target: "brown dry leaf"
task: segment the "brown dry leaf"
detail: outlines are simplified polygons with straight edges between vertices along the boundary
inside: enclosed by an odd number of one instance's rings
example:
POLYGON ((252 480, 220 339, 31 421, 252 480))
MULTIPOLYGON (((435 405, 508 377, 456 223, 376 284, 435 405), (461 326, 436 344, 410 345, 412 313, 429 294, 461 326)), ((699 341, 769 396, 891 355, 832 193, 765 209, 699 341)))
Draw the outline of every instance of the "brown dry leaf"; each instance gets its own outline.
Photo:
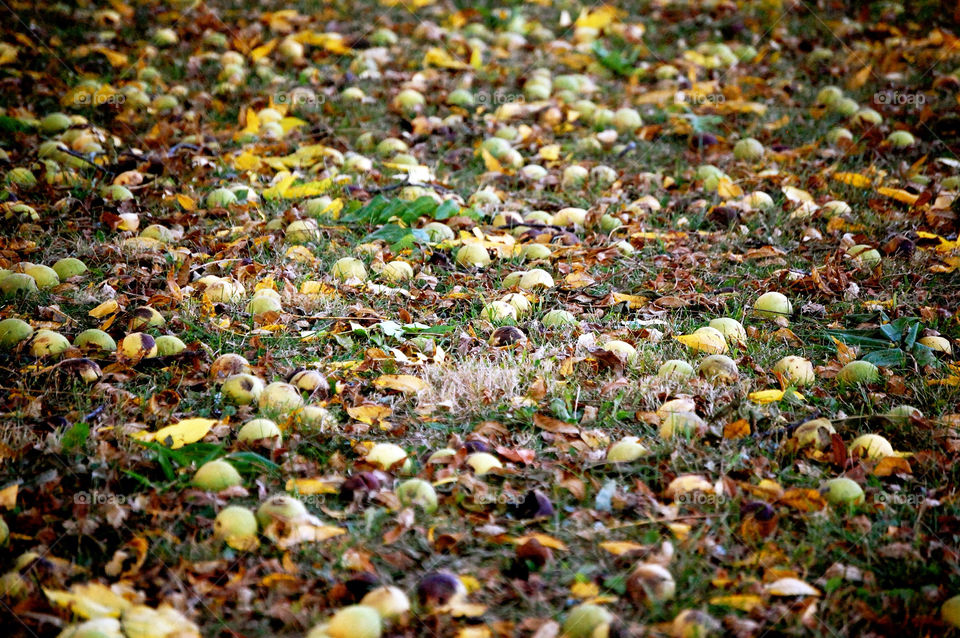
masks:
POLYGON ((580 430, 576 425, 568 423, 541 413, 536 413, 533 418, 534 424, 538 427, 542 429, 555 434, 578 435, 580 430))

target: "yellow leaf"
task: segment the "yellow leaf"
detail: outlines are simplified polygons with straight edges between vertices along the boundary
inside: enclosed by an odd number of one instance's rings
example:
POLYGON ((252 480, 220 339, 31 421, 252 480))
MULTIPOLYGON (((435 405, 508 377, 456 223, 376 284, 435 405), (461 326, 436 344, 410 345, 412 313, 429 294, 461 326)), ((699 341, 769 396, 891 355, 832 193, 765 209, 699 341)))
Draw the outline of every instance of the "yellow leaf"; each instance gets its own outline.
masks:
POLYGON ((101 318, 116 313, 119 309, 119 305, 117 301, 113 300, 109 300, 102 303, 95 308, 88 312, 88 315, 94 318, 101 318))
POLYGON ((872 182, 869 178, 861 174, 849 172, 837 172, 832 175, 832 178, 845 184, 859 188, 869 188, 872 182))
POLYGON ((468 593, 472 593, 481 590, 483 586, 479 580, 473 576, 468 574, 460 575, 457 577, 465 587, 468 593))
POLYGON ((115 68, 119 68, 128 64, 128 58, 125 54, 113 51, 105 46, 92 46, 92 51, 98 52, 105 56, 110 64, 115 68))
POLYGON ((304 246, 298 245, 296 246, 291 246, 286 252, 285 256, 290 259, 297 262, 310 264, 314 263, 316 259, 309 249, 304 246))
POLYGON ((482 51, 478 48, 472 48, 471 51, 470 62, 470 66, 475 69, 482 69, 482 51))
POLYGON ((363 404, 356 406, 348 407, 347 412, 353 419, 371 425, 392 415, 392 409, 386 406, 371 404, 363 404))
POLYGON ((288 116, 281 119, 279 123, 284 133, 288 133, 292 129, 307 125, 309 123, 297 117, 288 116))
POLYGON ((250 134, 255 134, 259 131, 260 125, 258 116, 253 108, 248 107, 246 111, 245 126, 239 133, 239 135, 250 134))
POLYGON ((148 432, 141 432, 133 435, 134 437, 144 441, 156 441, 173 449, 178 449, 185 445, 199 441, 219 422, 213 419, 197 418, 183 420, 174 425, 168 426, 152 433, 148 432))
POLYGON ((263 191, 262 195, 266 199, 276 199, 284 197, 286 192, 289 190, 293 183, 297 179, 295 175, 289 174, 283 177, 273 186, 263 191))
POLYGON ((743 438, 750 435, 751 430, 749 421, 741 418, 724 426, 723 435, 723 439, 736 439, 743 438))
POLYGON ((76 584, 70 587, 70 591, 43 589, 44 593, 51 602, 85 618, 119 617, 124 610, 132 607, 132 600, 138 594, 123 585, 117 584, 109 588, 99 583, 92 582, 85 584, 76 584))
POLYGON ((796 203, 806 203, 813 202, 814 200, 813 196, 807 191, 790 186, 784 186, 782 190, 786 198, 790 201, 796 203))
POLYGON ((606 551, 616 556, 621 556, 621 555, 636 551, 641 551, 649 549, 647 546, 632 542, 626 541, 608 541, 600 543, 599 546, 606 551))
POLYGON ((611 5, 604 5, 594 10, 590 11, 583 9, 575 22, 575 27, 587 27, 601 30, 618 20, 627 13, 611 5))
POLYGON ((726 199, 741 197, 743 193, 742 189, 725 176, 718 179, 717 191, 720 196, 726 199))
POLYGON ((597 281, 584 271, 578 271, 568 274, 564 279, 564 287, 570 289, 576 289, 588 287, 594 284, 597 281))
POLYGON ((736 594, 738 595, 716 596, 709 599, 709 604, 717 606, 734 608, 745 612, 749 612, 764 601, 760 596, 749 594, 736 594))
POLYGON ((499 161, 485 148, 481 148, 481 155, 484 161, 487 170, 493 172, 505 172, 499 161))
POLYGON ((428 387, 426 383, 421 379, 415 376, 409 375, 395 375, 390 374, 383 375, 374 381, 374 385, 379 388, 385 388, 395 390, 406 393, 416 393, 422 391, 428 387))
POLYGON ((187 211, 192 211, 196 208, 196 204, 194 200, 190 197, 184 194, 176 194, 175 197, 177 201, 182 208, 187 211))
POLYGON ((333 183, 331 179, 328 178, 323 180, 310 182, 286 188, 281 195, 284 199, 293 199, 318 196, 326 192, 331 188, 333 183))
POLYGON ((335 482, 317 478, 306 478, 302 479, 289 479, 285 486, 285 490, 289 492, 295 492, 304 495, 331 494, 339 493, 339 487, 335 482))
POLYGON ((249 170, 258 170, 262 165, 260 158, 247 151, 245 151, 234 158, 233 163, 235 169, 244 171, 249 170))
POLYGON ((559 159, 561 148, 559 144, 545 145, 539 149, 539 155, 543 160, 553 161, 559 159))
POLYGON ((592 582, 576 582, 570 587, 570 591, 573 596, 580 599, 587 599, 595 597, 599 594, 599 588, 597 584, 592 582))
MULTIPOLYGON (((748 399, 753 402, 759 404, 765 404, 779 401, 783 399, 786 391, 773 389, 759 391, 753 392, 748 395, 748 399)), ((796 392, 791 391, 791 394, 801 400, 804 400, 803 396, 796 392)))
POLYGON ((278 39, 275 38, 260 46, 255 48, 249 53, 249 57, 252 62, 255 62, 264 57, 272 52, 278 43, 278 39))
POLYGON ((718 337, 712 332, 696 333, 685 335, 675 335, 674 339, 695 351, 704 352, 711 354, 722 354, 728 351, 728 347, 722 336, 718 337))
POLYGON ((616 292, 614 292, 613 296, 615 303, 627 302, 629 309, 638 309, 643 307, 648 303, 648 299, 646 297, 616 292))
POLYGON ((16 504, 16 500, 18 493, 19 485, 18 483, 14 483, 0 490, 0 506, 1 506, 9 510, 14 508, 16 504))
POLYGON ((520 537, 514 538, 513 542, 518 545, 521 545, 531 540, 537 540, 541 545, 561 551, 567 551, 567 546, 560 540, 542 533, 532 533, 520 537))
POLYGON ((860 89, 869 80, 872 70, 872 65, 867 65, 855 74, 848 80, 847 85, 848 89, 853 90, 860 89))
POLYGON ((17 57, 19 49, 6 43, 0 43, 0 65, 5 65, 15 61, 17 57))
POLYGON ((490 630, 486 626, 480 627, 466 627, 459 630, 455 638, 491 638, 492 634, 490 630))
POLYGON ((919 196, 902 189, 898 189, 883 187, 875 189, 877 193, 896 200, 902 203, 912 205, 919 199, 919 196))
POLYGON ((433 47, 427 50, 422 63, 424 67, 432 66, 449 69, 468 69, 469 65, 452 57, 449 52, 444 49, 437 47, 433 47))

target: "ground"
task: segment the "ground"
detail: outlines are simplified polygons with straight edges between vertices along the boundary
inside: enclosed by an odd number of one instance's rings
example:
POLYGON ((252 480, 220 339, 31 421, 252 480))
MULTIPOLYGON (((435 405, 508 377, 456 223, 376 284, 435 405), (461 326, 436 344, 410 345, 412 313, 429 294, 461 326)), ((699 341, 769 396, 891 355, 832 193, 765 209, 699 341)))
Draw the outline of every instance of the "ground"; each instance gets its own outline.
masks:
POLYGON ((6 3, 0 41, 0 294, 0 610, 8 636, 460 636, 830 636, 945 635, 960 625, 960 474, 960 372, 952 353, 958 341, 960 170, 960 16, 949 3, 638 0, 628 3, 425 0, 250 2, 6 3))

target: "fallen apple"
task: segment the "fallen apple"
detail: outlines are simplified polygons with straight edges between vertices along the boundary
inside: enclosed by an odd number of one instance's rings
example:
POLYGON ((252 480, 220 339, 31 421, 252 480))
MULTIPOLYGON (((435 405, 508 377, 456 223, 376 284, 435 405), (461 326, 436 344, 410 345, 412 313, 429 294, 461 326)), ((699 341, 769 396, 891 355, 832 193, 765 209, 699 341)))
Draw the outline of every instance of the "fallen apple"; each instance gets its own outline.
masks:
POLYGON ((602 349, 613 353, 626 363, 632 364, 637 361, 638 353, 634 346, 622 340, 610 340, 601 345, 602 349))
POLYGON ((486 305, 482 308, 480 313, 481 317, 493 323, 500 323, 517 320, 517 311, 514 306, 504 301, 495 301, 486 305))
POLYGON ((389 282, 396 283, 413 279, 414 273, 413 269, 408 262, 398 260, 386 264, 379 274, 383 278, 389 282))
POLYGON ((737 365, 730 357, 720 354, 716 354, 708 356, 701 361, 696 370, 700 376, 710 381, 725 383, 733 383, 739 379, 739 371, 737 365))
POLYGON ((72 124, 71 118, 66 114, 59 112, 54 112, 43 117, 40 121, 39 128, 42 133, 48 136, 56 135, 68 129, 72 124))
POLYGON ((416 506, 421 508, 425 513, 430 514, 434 513, 438 507, 438 499, 436 491, 431 483, 422 479, 415 478, 404 481, 396 488, 395 493, 401 504, 405 507, 411 507, 416 506))
POLYGON ((272 296, 262 295, 255 295, 248 303, 245 309, 247 313, 249 313, 254 316, 262 315, 269 312, 281 313, 283 310, 281 302, 272 296))
POLYGON ((721 623, 704 611, 687 609, 680 612, 673 620, 670 627, 670 638, 704 638, 721 631, 722 627, 721 623))
MULTIPOLYGON (((559 226, 582 226, 586 220, 587 212, 584 208, 570 207, 566 207, 556 212, 552 218, 552 224, 559 226)), ((586 169, 583 169, 584 173, 584 180, 586 177, 586 169)))
POLYGON ((360 604, 375 609, 384 620, 391 620, 399 617, 409 612, 411 607, 409 598, 404 591, 394 586, 383 586, 372 589, 361 599, 360 604))
POLYGON ((544 326, 552 328, 574 325, 578 322, 577 321, 574 315, 568 311, 560 309, 556 309, 549 311, 542 317, 540 321, 544 326))
POLYGON ((886 139, 886 140, 893 148, 900 149, 908 148, 916 144, 916 138, 908 131, 899 130, 891 133, 886 139))
POLYGON ((286 228, 284 232, 284 237, 287 242, 294 244, 303 244, 316 241, 320 238, 319 228, 316 221, 312 219, 302 219, 291 222, 286 228))
POLYGON ((691 377, 695 374, 694 368, 687 362, 679 359, 676 359, 667 361, 658 368, 657 376, 663 379, 670 379, 680 381, 685 380, 691 377))
POLYGON ((205 491, 221 491, 230 487, 242 485, 242 478, 237 470, 228 462, 221 459, 216 459, 203 464, 196 472, 192 480, 193 485, 205 491))
POLYGON ((663 603, 674 598, 676 590, 676 583, 670 571, 660 564, 654 563, 642 563, 636 567, 626 581, 626 588, 629 595, 634 604, 651 606, 663 603))
POLYGON ((22 342, 30 338, 34 332, 33 328, 26 322, 17 318, 9 318, 0 321, 0 349, 10 349, 22 342))
POLYGON ((280 413, 288 413, 300 409, 303 405, 303 399, 300 391, 297 387, 285 382, 274 382, 267 385, 263 390, 258 400, 260 411, 280 413))
POLYGON ((456 254, 456 263, 463 267, 469 268, 470 267, 483 268, 490 264, 492 260, 488 252, 484 246, 472 243, 463 245, 456 254))
POLYGON ((886 457, 892 457, 897 455, 893 448, 891 443, 885 438, 876 434, 865 434, 858 437, 852 442, 848 448, 849 453, 870 460, 880 460, 886 457))
POLYGON ((860 245, 853 246, 847 250, 847 254, 856 262, 865 268, 872 269, 879 265, 882 259, 880 252, 868 245, 860 245))
POLYGON ((748 137, 737 142, 734 147, 733 152, 736 159, 744 161, 756 161, 762 159, 765 153, 764 145, 754 138, 748 137))
POLYGON ((466 462, 473 470, 478 477, 484 475, 495 469, 502 469, 504 465, 493 455, 486 452, 476 452, 466 457, 466 462))
POLYGON ((179 354, 186 350, 186 345, 182 340, 175 336, 171 335, 163 335, 156 338, 157 354, 162 357, 179 354))
POLYGON ((489 344, 494 347, 503 347, 512 345, 516 343, 526 343, 527 337, 521 330, 514 326, 502 326, 493 331, 488 341, 489 344))
POLYGON ((279 428, 275 422, 266 418, 256 418, 245 423, 240 429, 237 437, 239 441, 248 443, 265 439, 282 439, 282 434, 279 428))
POLYGON ((672 411, 667 413, 662 417, 659 429, 659 435, 663 440, 668 440, 676 436, 686 438, 690 438, 701 435, 706 431, 707 425, 705 421, 693 412, 687 411, 672 411))
POLYGON ((297 372, 289 378, 290 384, 295 386, 302 391, 323 396, 329 392, 330 387, 327 378, 319 371, 315 369, 305 369, 297 372))
POLYGON ((257 508, 256 519, 262 529, 274 521, 281 522, 288 525, 297 523, 307 519, 309 514, 305 506, 300 500, 285 494, 277 494, 270 497, 257 508))
POLYGON ((221 382, 232 375, 241 374, 249 374, 252 370, 250 365, 246 358, 240 355, 233 353, 225 353, 214 360, 210 367, 209 372, 210 380, 216 383, 221 382))
POLYGON ((154 338, 147 334, 139 332, 134 332, 126 335, 118 344, 117 348, 118 358, 134 361, 138 361, 142 359, 157 357, 158 351, 157 346, 154 338))
POLYGON ((47 329, 40 329, 35 332, 30 342, 30 352, 31 356, 39 358, 41 357, 56 356, 70 348, 70 342, 61 333, 47 329))
POLYGON ((763 294, 754 302, 753 309, 756 314, 766 318, 789 317, 793 312, 792 304, 783 294, 776 292, 768 292, 763 294))
POLYGON ((11 297, 19 295, 25 295, 33 293, 39 290, 37 283, 31 275, 24 273, 8 272, 0 278, 0 292, 5 297, 11 297))
POLYGON ((71 257, 66 257, 55 262, 52 268, 56 273, 61 281, 65 281, 73 277, 81 275, 88 271, 86 264, 77 258, 71 257))
POLYGON ((114 339, 107 333, 98 329, 87 329, 78 334, 74 339, 73 346, 81 348, 85 348, 93 350, 98 350, 102 352, 113 352, 117 350, 117 345, 114 339))
POLYGON ((606 457, 607 462, 612 463, 627 463, 632 462, 648 454, 647 448, 640 443, 638 437, 632 436, 628 436, 615 443, 608 449, 606 457))
POLYGON ((232 547, 246 547, 252 545, 257 536, 258 524, 254 512, 244 506, 232 505, 226 507, 218 513, 214 521, 214 537, 224 540, 232 547))
POLYGON ((262 394, 265 387, 265 382, 260 378, 248 373, 241 373, 232 375, 226 378, 221 386, 221 390, 224 396, 232 403, 236 405, 247 405, 258 401, 262 394))
POLYGON ((876 365, 867 361, 857 360, 848 363, 841 368, 836 377, 841 385, 849 385, 863 383, 876 383, 880 378, 879 370, 876 365))
POLYGON ((539 287, 546 288, 553 288, 555 284, 552 276, 543 269, 535 268, 523 274, 518 283, 520 288, 526 290, 533 290, 539 287))
POLYGON ((923 413, 918 409, 909 405, 899 405, 888 411, 885 415, 892 420, 902 423, 909 423, 911 418, 923 419, 923 413))
POLYGON ((745 343, 747 338, 746 332, 742 324, 735 319, 729 317, 713 318, 709 323, 709 327, 716 329, 721 333, 726 342, 745 343))
POLYGON ((955 628, 960 628, 960 595, 956 595, 945 601, 941 607, 941 619, 949 625, 955 628))
POLYGON ((846 477, 839 477, 827 481, 820 487, 820 492, 824 497, 826 501, 834 505, 850 505, 863 503, 864 499, 864 490, 853 480, 846 477))
POLYGON ((799 387, 804 387, 813 384, 816 379, 812 363, 808 360, 800 356, 789 355, 779 360, 773 367, 773 371, 779 373, 793 385, 799 387))
POLYGON ((164 317, 154 308, 147 306, 141 306, 132 311, 128 324, 128 329, 132 331, 142 330, 147 328, 163 326, 166 322, 164 317))
POLYGON ((48 289, 56 286, 61 282, 55 270, 47 266, 40 264, 34 264, 30 263, 23 266, 23 272, 27 274, 33 278, 38 288, 42 290, 48 289))
POLYGON ((377 466, 382 470, 386 471, 398 465, 405 466, 409 463, 407 452, 401 447, 393 443, 376 443, 370 448, 365 457, 365 461, 370 464, 377 466))
POLYGON ((595 629, 614 620, 613 614, 605 608, 591 603, 582 603, 570 610, 562 626, 562 637, 567 638, 591 638, 595 629))
POLYGON ((799 425, 785 445, 789 451, 798 451, 810 447, 819 450, 825 450, 831 446, 831 436, 837 432, 828 418, 817 418, 799 425))

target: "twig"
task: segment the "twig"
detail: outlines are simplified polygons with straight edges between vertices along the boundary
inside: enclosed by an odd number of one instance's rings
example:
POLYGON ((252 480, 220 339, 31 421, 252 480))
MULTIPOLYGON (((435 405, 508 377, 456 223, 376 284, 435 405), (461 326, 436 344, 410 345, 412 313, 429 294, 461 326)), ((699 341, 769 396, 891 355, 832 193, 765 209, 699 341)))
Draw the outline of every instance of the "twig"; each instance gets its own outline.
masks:
POLYGON ((66 147, 57 146, 57 150, 79 159, 91 165, 94 169, 102 172, 107 175, 115 175, 115 172, 97 164, 82 154, 66 147))

